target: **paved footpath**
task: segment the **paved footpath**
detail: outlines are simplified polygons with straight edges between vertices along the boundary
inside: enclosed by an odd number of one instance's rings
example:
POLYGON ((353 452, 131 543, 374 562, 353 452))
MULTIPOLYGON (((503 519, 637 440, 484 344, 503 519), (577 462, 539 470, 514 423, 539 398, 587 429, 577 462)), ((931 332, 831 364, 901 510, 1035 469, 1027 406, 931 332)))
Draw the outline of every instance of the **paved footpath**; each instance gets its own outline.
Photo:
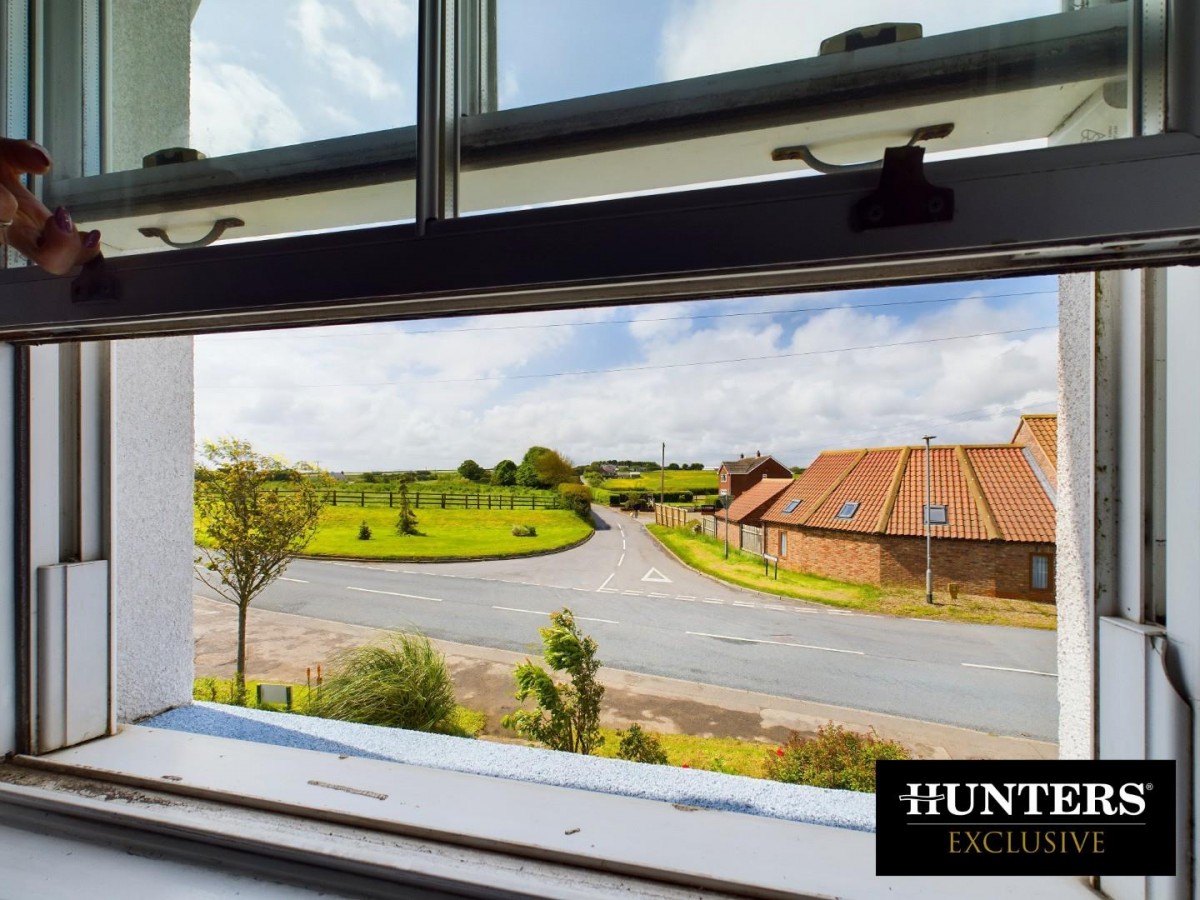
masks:
MULTIPOLYGON (((600 678, 606 686, 604 724, 621 729, 636 721, 650 731, 736 738, 778 743, 792 730, 809 735, 829 720, 863 732, 872 727, 881 737, 898 740, 921 758, 995 758, 1030 759, 1055 758, 1056 744, 1006 736, 901 717, 603 667, 600 678)), ((307 668, 325 667, 338 651, 378 639, 382 630, 262 609, 251 608, 248 626, 248 677, 257 680, 304 683, 307 668)), ((500 717, 514 709, 512 668, 527 657, 522 653, 435 640, 445 654, 461 704, 487 713, 487 737, 512 737, 499 726, 500 717)), ((231 677, 236 649, 236 611, 234 605, 196 595, 194 602, 197 677, 231 677)))

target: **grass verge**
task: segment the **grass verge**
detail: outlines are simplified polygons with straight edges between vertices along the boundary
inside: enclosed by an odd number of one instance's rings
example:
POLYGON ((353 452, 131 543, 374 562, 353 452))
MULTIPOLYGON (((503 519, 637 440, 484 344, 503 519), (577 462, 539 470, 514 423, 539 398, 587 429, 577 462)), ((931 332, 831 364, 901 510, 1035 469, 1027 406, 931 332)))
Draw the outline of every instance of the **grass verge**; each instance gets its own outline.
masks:
POLYGON ((837 607, 893 616, 1048 629, 1056 628, 1056 608, 1051 604, 1022 600, 960 595, 956 601, 944 594, 935 594, 934 605, 926 604, 923 591, 847 583, 779 568, 777 581, 772 574, 765 576, 762 558, 730 548, 729 560, 724 559, 724 545, 715 539, 689 531, 651 524, 646 529, 686 565, 725 582, 784 597, 811 601, 837 607))
MULTIPOLYGON (((698 737, 687 735, 654 733, 667 755, 669 765, 764 779, 768 757, 775 752, 775 744, 739 740, 732 738, 698 737)), ((600 730, 606 739, 595 755, 616 759, 621 737, 616 730, 605 728, 600 730)))
MULTIPOLYGON (((292 684, 293 694, 293 707, 288 711, 282 704, 257 704, 257 685, 263 682, 248 680, 246 684, 247 708, 307 715, 310 695, 317 695, 319 688, 301 684, 292 684)), ((486 726, 486 714, 457 704, 446 728, 441 733, 457 736, 475 738, 479 736, 486 726)), ((202 701, 232 705, 233 679, 195 678, 193 685, 193 699, 202 701)), ((275 685, 279 682, 268 682, 275 685)))

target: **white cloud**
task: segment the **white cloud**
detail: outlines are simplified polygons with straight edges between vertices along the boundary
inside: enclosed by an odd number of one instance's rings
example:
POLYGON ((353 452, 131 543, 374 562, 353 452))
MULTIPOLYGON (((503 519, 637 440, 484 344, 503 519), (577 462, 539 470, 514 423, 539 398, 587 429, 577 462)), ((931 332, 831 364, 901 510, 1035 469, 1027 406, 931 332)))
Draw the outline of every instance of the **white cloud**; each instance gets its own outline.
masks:
MULTIPOLYGON (((757 450, 774 453, 789 465, 805 465, 822 448, 911 443, 930 432, 944 441, 1005 442, 1012 435, 1019 411, 1051 411, 1055 395, 1056 336, 1050 331, 728 364, 655 368, 604 375, 494 381, 458 381, 519 373, 680 364, 912 341, 1038 326, 1054 319, 1050 302, 997 305, 976 298, 909 310, 902 320, 893 309, 839 309, 806 316, 754 316, 650 322, 668 316, 830 305, 830 297, 808 297, 695 302, 612 310, 591 310, 387 326, 364 326, 280 335, 209 337, 197 339, 197 436, 236 434, 267 450, 341 469, 453 467, 469 456, 486 465, 520 456, 531 443, 554 446, 582 463, 595 458, 656 458, 658 442, 666 440, 668 459, 710 463, 757 450), (531 321, 569 323, 561 327, 413 335, 418 330, 523 324, 531 321), (262 391, 261 387, 280 384, 342 386, 262 391), (588 326, 582 322, 635 319, 635 323, 588 326), (210 390, 214 384, 239 386, 233 390, 210 390)), ((841 295, 843 302, 870 303, 895 296, 841 295)))
POLYGON ((381 29, 397 39, 406 39, 416 34, 418 16, 414 0, 352 0, 352 4, 356 12, 365 22, 373 27, 381 29))
POLYGON ((676 0, 663 28, 660 64, 663 80, 674 80, 818 55, 820 41, 853 28, 875 24, 889 16, 901 17, 893 20, 922 23, 925 35, 949 32, 989 24, 1061 12, 1061 0, 1011 0, 1005 3, 966 3, 943 0, 908 0, 902 11, 884 12, 877 0, 842 0, 832 3, 809 0, 676 0))
POLYGON ((197 41, 193 46, 191 79, 190 144, 211 157, 297 143, 305 138, 305 129, 277 90, 258 74, 239 64, 224 60, 217 46, 197 41))
POLYGON ((307 57, 303 64, 328 74, 346 88, 371 100, 382 100, 402 95, 401 85, 390 78, 381 66, 371 59, 358 47, 353 48, 340 40, 335 33, 348 31, 348 24, 345 15, 333 5, 319 0, 300 0, 294 7, 290 25, 298 34, 307 57))

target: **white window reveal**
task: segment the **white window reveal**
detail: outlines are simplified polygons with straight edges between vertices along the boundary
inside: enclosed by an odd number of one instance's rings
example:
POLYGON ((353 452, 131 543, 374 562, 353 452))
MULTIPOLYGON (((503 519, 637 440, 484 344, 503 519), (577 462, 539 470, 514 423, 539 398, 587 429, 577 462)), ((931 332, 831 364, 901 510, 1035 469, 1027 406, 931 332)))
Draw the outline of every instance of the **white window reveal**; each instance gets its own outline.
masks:
POLYGON ((781 531, 780 536, 780 542, 779 553, 780 557, 785 557, 787 553, 787 534, 785 531, 781 531))
POLYGON ((852 519, 858 510, 860 505, 860 501, 846 501, 835 516, 839 519, 852 519))

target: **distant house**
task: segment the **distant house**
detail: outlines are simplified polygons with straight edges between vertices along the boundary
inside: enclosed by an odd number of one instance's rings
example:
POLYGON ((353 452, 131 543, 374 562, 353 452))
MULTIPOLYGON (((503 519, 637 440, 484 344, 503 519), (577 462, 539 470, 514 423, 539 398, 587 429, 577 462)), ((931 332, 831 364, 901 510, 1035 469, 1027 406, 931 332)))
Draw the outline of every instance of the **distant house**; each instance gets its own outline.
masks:
MULTIPOLYGON (((1055 539, 1056 417, 1024 416, 1012 444, 934 446, 930 454, 932 565, 935 591, 945 592, 955 582, 964 593, 1054 602, 1055 539)), ((763 517, 767 552, 778 556, 783 567, 853 582, 923 588, 925 581, 925 447, 920 446, 827 451, 820 454, 807 471, 779 495, 763 517)))
POLYGON ((616 465, 608 464, 602 464, 599 468, 601 473, 608 478, 613 478, 618 475, 619 469, 616 465))
POLYGON ((721 542, 725 540, 726 517, 729 523, 729 544, 739 549, 745 548, 759 553, 761 546, 755 534, 753 541, 748 541, 747 529, 761 529, 763 515, 771 508, 777 497, 793 483, 793 478, 764 478, 738 496, 727 510, 719 509, 715 511, 716 536, 721 542))
POLYGON ((721 495, 727 495, 735 499, 751 487, 765 478, 791 478, 792 474, 790 470, 771 456, 757 453, 754 457, 743 457, 737 460, 723 462, 718 470, 718 487, 721 495))

